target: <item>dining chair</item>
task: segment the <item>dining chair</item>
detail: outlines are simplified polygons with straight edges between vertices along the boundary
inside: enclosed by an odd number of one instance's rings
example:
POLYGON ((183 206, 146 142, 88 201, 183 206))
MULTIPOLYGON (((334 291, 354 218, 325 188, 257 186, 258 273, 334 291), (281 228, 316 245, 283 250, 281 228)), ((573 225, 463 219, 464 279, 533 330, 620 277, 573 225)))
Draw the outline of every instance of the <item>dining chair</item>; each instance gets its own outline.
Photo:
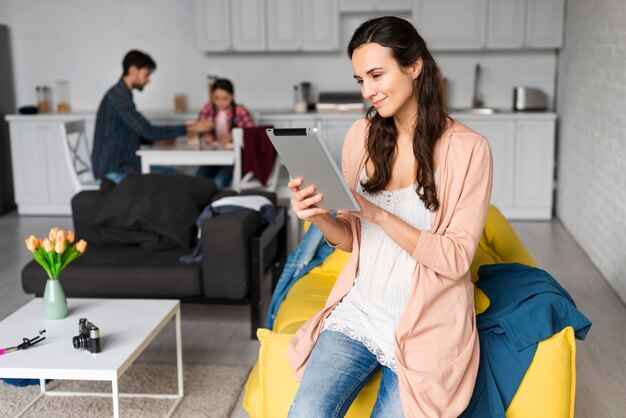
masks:
POLYGON ((60 124, 61 134, 63 139, 64 151, 70 179, 76 193, 83 190, 97 190, 99 185, 93 174, 91 162, 91 154, 85 131, 85 124, 84 120, 76 120, 74 121, 67 121, 60 124))

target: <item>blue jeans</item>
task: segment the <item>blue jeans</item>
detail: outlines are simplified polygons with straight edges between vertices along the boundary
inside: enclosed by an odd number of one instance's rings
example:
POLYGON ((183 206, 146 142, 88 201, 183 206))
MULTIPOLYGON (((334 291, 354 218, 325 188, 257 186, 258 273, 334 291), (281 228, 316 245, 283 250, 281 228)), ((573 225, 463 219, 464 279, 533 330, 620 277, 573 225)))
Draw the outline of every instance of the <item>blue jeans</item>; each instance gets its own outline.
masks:
MULTIPOLYGON (((175 169, 168 166, 157 165, 150 166, 150 173, 170 174, 182 174, 180 171, 175 169)), ((126 177, 127 173, 119 172, 109 172, 105 174, 106 178, 117 184, 118 184, 126 177)))
POLYGON ((203 177, 208 177, 213 178, 216 184, 220 188, 226 188, 230 187, 233 177, 233 166, 231 165, 229 166, 200 166, 196 172, 196 176, 203 177))
POLYGON ((375 356, 361 342, 353 340, 340 332, 323 330, 310 356, 299 387, 288 414, 288 418, 326 418, 343 417, 360 391, 378 369, 382 368, 382 377, 376 401, 371 417, 382 418, 404 417, 400 400, 397 375, 388 367, 380 365, 375 356))

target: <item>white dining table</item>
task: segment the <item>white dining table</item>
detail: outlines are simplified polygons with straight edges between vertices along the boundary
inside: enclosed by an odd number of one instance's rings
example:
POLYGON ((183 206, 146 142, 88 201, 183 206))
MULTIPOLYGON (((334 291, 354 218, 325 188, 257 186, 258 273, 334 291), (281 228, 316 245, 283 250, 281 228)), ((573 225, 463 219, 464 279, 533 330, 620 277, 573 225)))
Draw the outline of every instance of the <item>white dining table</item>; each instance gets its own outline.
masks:
POLYGON ((178 137, 174 143, 161 143, 157 142, 152 145, 142 145, 137 154, 141 160, 141 171, 145 174, 150 172, 150 165, 181 166, 220 165, 233 165, 233 173, 232 188, 236 191, 240 191, 241 185, 241 173, 242 167, 240 142, 235 140, 233 144, 219 145, 215 144, 209 145, 205 144, 204 141, 197 141, 189 142, 186 137, 178 137))

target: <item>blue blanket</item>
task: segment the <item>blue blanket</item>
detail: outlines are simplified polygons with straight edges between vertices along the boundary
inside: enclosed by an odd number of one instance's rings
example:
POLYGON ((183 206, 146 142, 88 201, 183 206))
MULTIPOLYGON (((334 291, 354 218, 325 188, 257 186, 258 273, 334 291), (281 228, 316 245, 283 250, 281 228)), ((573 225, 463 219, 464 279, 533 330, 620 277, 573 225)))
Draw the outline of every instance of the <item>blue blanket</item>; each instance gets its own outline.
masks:
POLYGON ((460 417, 484 417, 503 418, 535 354, 538 342, 548 338, 569 326, 574 327, 576 339, 584 339, 591 326, 591 322, 579 311, 567 291, 551 276, 543 270, 520 264, 493 264, 479 267, 479 280, 475 283, 486 294, 490 301, 489 309, 477 316, 477 325, 481 349, 479 370, 473 395, 467 408, 460 417))
POLYGON ((331 254, 334 249, 326 242, 320 230, 313 224, 311 224, 305 235, 297 247, 289 256, 275 288, 269 308, 266 326, 269 329, 273 329, 274 322, 279 308, 293 284, 315 267, 322 264, 325 259, 331 254))

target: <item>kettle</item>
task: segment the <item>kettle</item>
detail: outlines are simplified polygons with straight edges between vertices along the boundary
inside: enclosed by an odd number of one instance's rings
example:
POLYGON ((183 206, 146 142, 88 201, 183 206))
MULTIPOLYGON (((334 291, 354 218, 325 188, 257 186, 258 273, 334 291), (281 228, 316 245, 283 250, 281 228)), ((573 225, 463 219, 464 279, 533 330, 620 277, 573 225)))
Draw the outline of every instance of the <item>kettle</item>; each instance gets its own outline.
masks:
POLYGON ((294 86, 294 112, 299 113, 303 113, 311 110, 315 110, 315 104, 312 97, 312 84, 309 82, 302 82, 294 86))

